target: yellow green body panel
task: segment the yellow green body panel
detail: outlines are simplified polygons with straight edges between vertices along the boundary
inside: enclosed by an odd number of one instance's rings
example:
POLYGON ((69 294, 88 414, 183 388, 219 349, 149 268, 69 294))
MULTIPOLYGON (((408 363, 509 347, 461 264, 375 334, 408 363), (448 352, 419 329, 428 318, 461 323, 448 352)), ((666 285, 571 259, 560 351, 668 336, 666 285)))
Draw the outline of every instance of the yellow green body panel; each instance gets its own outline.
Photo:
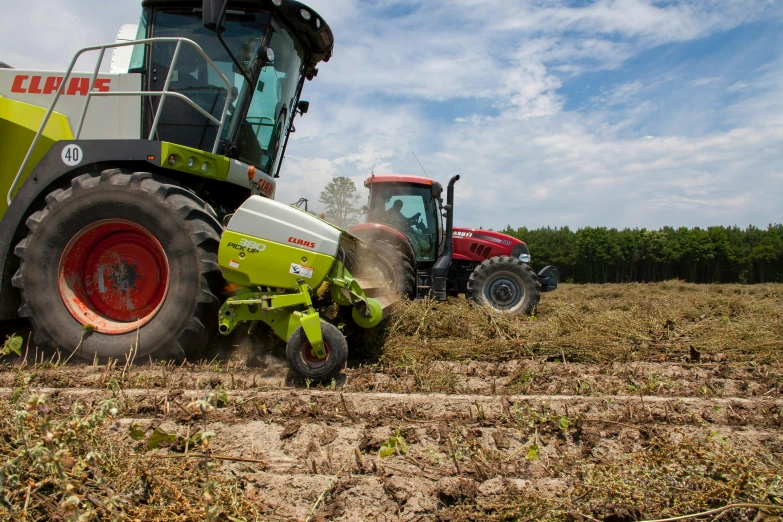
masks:
POLYGON ((261 321, 270 326, 279 338, 288 341, 298 327, 302 327, 313 349, 313 353, 322 359, 326 358, 320 325, 320 316, 314 308, 310 294, 314 290, 305 283, 299 285, 297 291, 290 293, 272 293, 255 291, 248 288, 244 289, 224 303, 219 312, 219 330, 221 334, 228 335, 242 322, 261 321))
POLYGON ((227 179, 229 171, 230 162, 229 158, 188 147, 167 142, 161 142, 161 167, 192 175, 223 181, 227 179))
POLYGON ((298 281, 303 280, 309 286, 316 288, 325 280, 335 262, 333 257, 299 248, 295 246, 282 244, 226 230, 223 234, 218 255, 218 261, 225 279, 229 282, 247 287, 258 286, 287 289, 296 289, 299 285, 298 281))
MULTIPOLYGON (((265 284, 243 288, 233 297, 226 300, 219 312, 219 330, 221 334, 228 335, 239 325, 245 322, 261 321, 271 327, 277 336, 287 342, 299 327, 303 329, 315 355, 322 359, 326 358, 320 325, 321 321, 320 314, 314 309, 311 294, 314 288, 308 283, 300 283, 295 290, 272 289, 257 288, 276 286, 265 284)), ((335 262, 325 279, 332 287, 332 296, 340 295, 338 303, 353 306, 352 315, 357 325, 363 328, 373 328, 383 320, 383 311, 380 304, 375 299, 367 298, 357 282, 340 262, 335 262)), ((221 244, 221 251, 225 250, 221 244)))
MULTIPOLYGON (((8 207, 5 196, 8 192, 17 173, 46 113, 46 109, 22 102, 0 97, 0 192, 3 196, 0 200, 0 219, 4 215, 8 207)), ((17 186, 17 192, 34 168, 55 142, 62 140, 70 140, 74 138, 67 116, 57 112, 53 112, 17 186)))

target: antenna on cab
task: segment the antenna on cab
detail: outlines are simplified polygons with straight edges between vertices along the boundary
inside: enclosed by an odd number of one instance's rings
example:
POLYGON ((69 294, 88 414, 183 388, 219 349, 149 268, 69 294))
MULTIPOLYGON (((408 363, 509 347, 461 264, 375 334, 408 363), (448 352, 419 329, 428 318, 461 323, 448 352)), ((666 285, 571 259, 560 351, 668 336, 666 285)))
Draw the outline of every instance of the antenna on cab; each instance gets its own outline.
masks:
POLYGON ((377 142, 379 131, 380 130, 376 130, 376 135, 374 143, 373 154, 372 164, 371 169, 371 176, 375 177, 374 176, 375 155, 376 153, 377 142))
POLYGON ((430 178, 429 177, 426 171, 421 163, 418 159, 415 153, 416 152, 411 151, 411 152, 419 165, 424 173, 426 177, 430 178))

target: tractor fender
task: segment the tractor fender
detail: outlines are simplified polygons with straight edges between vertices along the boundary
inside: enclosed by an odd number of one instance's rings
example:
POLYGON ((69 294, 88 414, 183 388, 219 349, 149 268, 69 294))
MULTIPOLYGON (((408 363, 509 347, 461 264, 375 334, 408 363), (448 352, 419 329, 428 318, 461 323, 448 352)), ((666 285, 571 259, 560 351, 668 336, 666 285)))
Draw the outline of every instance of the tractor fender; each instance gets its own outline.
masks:
POLYGON ((397 230, 387 225, 376 223, 366 223, 357 225, 350 229, 350 233, 354 235, 372 247, 373 242, 378 241, 385 241, 397 247, 402 254, 408 259, 413 267, 417 266, 413 247, 409 239, 403 234, 397 230))
POLYGON ((141 171, 160 172, 161 142, 144 140, 65 140, 56 142, 42 158, 18 190, 11 204, 0 221, 0 320, 16 319, 20 300, 19 292, 11 285, 11 280, 19 266, 19 261, 13 253, 14 247, 28 232, 25 222, 30 215, 44 205, 46 196, 54 190, 68 185, 73 178, 84 173, 100 171, 105 168, 129 166, 141 171), (78 145, 84 154, 78 165, 69 167, 61 157, 66 145, 78 145))

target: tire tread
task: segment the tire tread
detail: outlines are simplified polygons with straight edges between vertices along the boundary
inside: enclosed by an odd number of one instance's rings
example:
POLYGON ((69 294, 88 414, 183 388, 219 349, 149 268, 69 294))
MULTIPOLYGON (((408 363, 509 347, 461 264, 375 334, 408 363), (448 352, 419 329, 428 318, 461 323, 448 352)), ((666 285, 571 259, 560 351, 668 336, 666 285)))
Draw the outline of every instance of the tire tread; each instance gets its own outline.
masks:
POLYGON ((18 314, 31 320, 37 344, 57 346, 57 341, 38 328, 27 301, 25 287, 26 259, 29 245, 33 242, 40 224, 44 222, 51 210, 64 203, 76 193, 105 185, 134 187, 161 201, 176 216, 181 219, 193 239, 198 255, 200 270, 198 300, 195 307, 195 314, 182 330, 174 343, 160 349, 161 354, 165 352, 176 358, 183 358, 196 344, 200 349, 205 346, 210 334, 206 325, 216 322, 221 290, 224 284, 217 260, 217 254, 222 228, 210 211, 209 206, 195 194, 179 186, 173 180, 154 174, 142 172, 131 173, 120 169, 108 169, 99 173, 85 174, 75 177, 68 188, 55 190, 46 197, 46 207, 32 214, 26 222, 30 232, 15 248, 15 253, 21 260, 19 269, 13 279, 13 285, 21 290, 21 303, 18 314))
POLYGON ((531 301, 528 306, 520 311, 529 315, 533 313, 540 300, 540 294, 541 284, 537 276, 529 264, 523 262, 517 258, 508 256, 498 256, 486 260, 476 267, 470 276, 467 286, 467 296, 472 301, 480 303, 483 297, 481 289, 491 274, 498 266, 509 265, 516 270, 520 270, 524 276, 531 279, 533 283, 533 293, 531 301))

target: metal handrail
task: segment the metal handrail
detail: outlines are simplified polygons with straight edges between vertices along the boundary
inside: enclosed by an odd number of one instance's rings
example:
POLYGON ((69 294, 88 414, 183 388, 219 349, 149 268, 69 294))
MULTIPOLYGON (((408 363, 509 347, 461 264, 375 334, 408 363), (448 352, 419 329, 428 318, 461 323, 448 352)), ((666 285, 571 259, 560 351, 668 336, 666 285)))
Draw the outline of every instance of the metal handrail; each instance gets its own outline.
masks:
POLYGON ((88 47, 81 49, 74 56, 37 132, 13 181, 7 195, 7 205, 11 205, 14 192, 47 124, 80 56, 86 52, 95 51, 100 51, 98 59, 91 78, 89 88, 78 124, 74 139, 78 140, 80 136, 90 101, 93 96, 160 96, 161 100, 157 108, 148 140, 153 140, 159 124, 161 113, 166 97, 171 96, 181 100, 187 103, 205 117, 218 126, 212 153, 216 153, 230 103, 231 83, 197 43, 187 38, 171 37, 160 37, 88 47), (164 86, 162 91, 129 91, 107 92, 93 92, 106 49, 159 42, 177 43, 164 86), (186 96, 180 93, 168 91, 177 60, 183 42, 193 47, 217 73, 226 85, 226 99, 220 120, 211 115, 186 96))

